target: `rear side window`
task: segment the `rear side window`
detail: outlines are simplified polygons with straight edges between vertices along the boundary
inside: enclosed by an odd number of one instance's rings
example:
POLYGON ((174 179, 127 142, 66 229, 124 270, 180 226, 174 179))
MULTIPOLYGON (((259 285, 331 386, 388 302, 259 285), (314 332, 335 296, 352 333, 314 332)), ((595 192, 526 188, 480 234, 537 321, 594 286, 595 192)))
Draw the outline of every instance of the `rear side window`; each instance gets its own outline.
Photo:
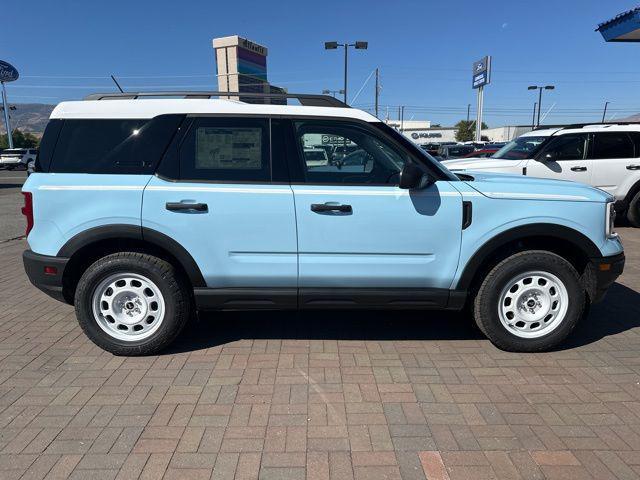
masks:
POLYGON ((255 182, 271 182, 269 136, 269 123, 267 119, 207 118, 196 118, 180 147, 180 179, 187 180, 255 182))
POLYGON ((605 133, 594 133, 593 159, 600 159, 633 158, 639 154, 634 153, 634 143, 628 133, 624 132, 609 132, 605 133))
POLYGON ((51 162, 58 137, 63 124, 63 120, 55 119, 49 121, 46 127, 40 143, 39 150, 36 160, 35 167, 35 171, 40 172, 48 172, 50 169, 51 162))
POLYGON ((148 174, 153 172, 157 163, 167 147, 183 117, 179 115, 164 115, 150 119, 65 120, 60 132, 53 156, 50 171, 58 173, 128 174, 148 174))

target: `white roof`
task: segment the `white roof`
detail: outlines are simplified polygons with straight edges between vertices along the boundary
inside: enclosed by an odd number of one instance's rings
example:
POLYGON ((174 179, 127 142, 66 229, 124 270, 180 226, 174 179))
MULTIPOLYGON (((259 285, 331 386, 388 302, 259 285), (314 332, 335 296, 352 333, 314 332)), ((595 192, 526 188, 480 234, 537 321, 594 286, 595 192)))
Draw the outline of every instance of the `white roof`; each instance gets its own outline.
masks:
POLYGON ((138 119, 151 118, 164 114, 220 114, 263 115, 310 116, 343 117, 362 120, 368 122, 379 122, 380 120, 364 111, 352 108, 299 106, 295 105, 279 105, 251 104, 231 100, 209 99, 123 99, 121 100, 94 100, 62 102, 55 107, 51 114, 50 119, 86 119, 133 118, 138 119))
POLYGON ((573 133, 585 133, 615 131, 626 131, 624 132, 633 131, 640 132, 640 124, 635 123, 627 124, 606 123, 604 124, 588 124, 582 127, 578 126, 574 128, 552 128, 535 130, 522 134, 521 137, 563 135, 573 133))

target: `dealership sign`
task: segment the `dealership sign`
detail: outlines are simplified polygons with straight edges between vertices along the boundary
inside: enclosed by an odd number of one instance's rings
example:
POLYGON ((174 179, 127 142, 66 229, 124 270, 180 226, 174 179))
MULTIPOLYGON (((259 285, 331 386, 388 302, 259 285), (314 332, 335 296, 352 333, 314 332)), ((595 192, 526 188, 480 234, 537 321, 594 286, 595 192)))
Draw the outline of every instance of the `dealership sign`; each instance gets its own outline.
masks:
POLYGON ((0 82, 11 82, 17 80, 19 76, 17 69, 10 64, 4 61, 0 61, 0 82))
POLYGON ((440 138, 442 137, 442 133, 438 132, 414 132, 412 133, 411 134, 411 138, 415 140, 422 138, 440 138))
POLYGON ((473 63, 472 84, 472 88, 476 89, 490 83, 491 65, 491 56, 485 56, 480 60, 473 63))

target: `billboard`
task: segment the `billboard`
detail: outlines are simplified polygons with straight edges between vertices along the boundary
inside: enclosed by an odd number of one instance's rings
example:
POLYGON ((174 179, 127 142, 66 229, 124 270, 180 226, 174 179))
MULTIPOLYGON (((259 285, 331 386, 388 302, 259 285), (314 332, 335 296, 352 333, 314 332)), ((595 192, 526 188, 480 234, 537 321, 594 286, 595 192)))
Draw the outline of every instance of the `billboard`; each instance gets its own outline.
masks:
POLYGON ((475 89, 482 87, 490 83, 491 65, 491 56, 485 56, 480 60, 473 63, 472 80, 472 88, 475 89))

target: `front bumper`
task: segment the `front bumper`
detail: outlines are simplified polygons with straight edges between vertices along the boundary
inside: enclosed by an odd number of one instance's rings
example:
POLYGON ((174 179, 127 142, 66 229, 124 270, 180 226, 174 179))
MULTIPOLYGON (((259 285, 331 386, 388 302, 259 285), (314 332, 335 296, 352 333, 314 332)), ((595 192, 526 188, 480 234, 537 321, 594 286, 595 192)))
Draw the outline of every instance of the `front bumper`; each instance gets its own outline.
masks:
POLYGON ((63 292, 63 279, 64 271, 69 260, 68 258, 43 255, 35 253, 30 250, 23 251, 23 260, 25 271, 31 283, 45 293, 57 300, 68 303, 70 299, 66 299, 63 292), (45 267, 49 267, 45 272, 45 267))
POLYGON ((603 299, 608 289, 623 272, 625 261, 625 256, 623 252, 617 255, 590 259, 595 282, 592 298, 592 303, 597 303, 603 299))

